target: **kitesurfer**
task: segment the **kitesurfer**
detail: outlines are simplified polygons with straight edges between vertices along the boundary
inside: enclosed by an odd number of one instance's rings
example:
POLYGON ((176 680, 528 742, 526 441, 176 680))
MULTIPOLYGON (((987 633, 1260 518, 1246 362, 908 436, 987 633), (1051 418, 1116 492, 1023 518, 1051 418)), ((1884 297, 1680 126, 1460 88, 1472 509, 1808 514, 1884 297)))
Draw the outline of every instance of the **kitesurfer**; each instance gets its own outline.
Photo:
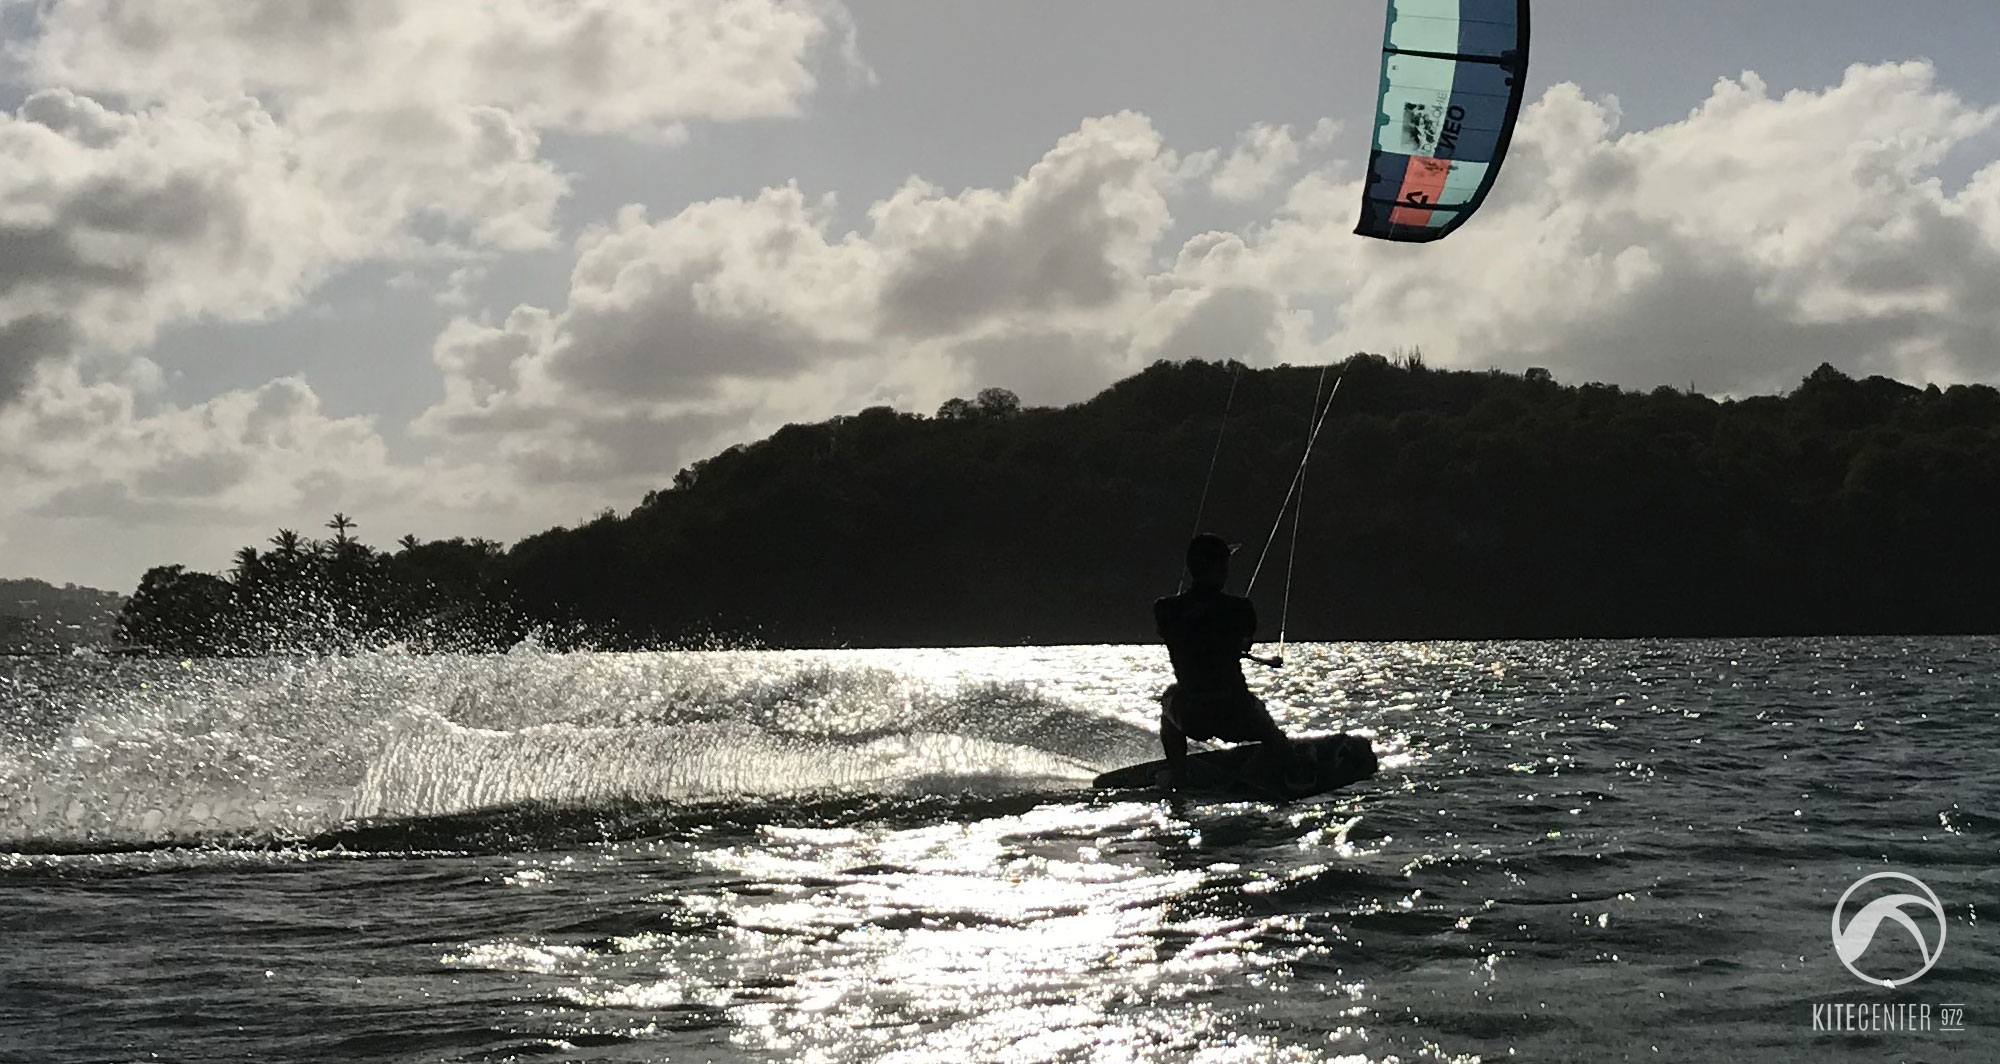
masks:
POLYGON ((1177 681, 1161 695, 1160 733, 1171 788, 1182 783, 1188 739, 1264 743, 1280 757, 1279 766, 1289 776, 1302 769, 1293 746, 1263 704, 1248 688, 1239 663, 1251 650, 1258 622, 1251 600, 1224 592, 1229 560, 1236 547, 1220 536, 1206 532, 1193 537, 1186 548, 1186 566, 1191 586, 1184 593, 1158 599, 1153 606, 1157 629, 1167 647, 1177 681))

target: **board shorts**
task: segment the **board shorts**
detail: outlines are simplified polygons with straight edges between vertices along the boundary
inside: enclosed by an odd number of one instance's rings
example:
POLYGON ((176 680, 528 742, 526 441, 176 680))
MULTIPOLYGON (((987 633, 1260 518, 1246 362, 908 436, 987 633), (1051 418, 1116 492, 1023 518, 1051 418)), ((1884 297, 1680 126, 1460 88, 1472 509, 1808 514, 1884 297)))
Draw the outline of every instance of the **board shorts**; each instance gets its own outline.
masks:
POLYGON ((1226 691, 1188 695, 1181 692, 1178 684, 1171 684, 1160 696, 1163 716, 1176 725, 1187 738, 1200 741, 1215 739, 1234 743, 1263 741, 1271 738, 1278 730, 1263 701, 1246 690, 1226 691))

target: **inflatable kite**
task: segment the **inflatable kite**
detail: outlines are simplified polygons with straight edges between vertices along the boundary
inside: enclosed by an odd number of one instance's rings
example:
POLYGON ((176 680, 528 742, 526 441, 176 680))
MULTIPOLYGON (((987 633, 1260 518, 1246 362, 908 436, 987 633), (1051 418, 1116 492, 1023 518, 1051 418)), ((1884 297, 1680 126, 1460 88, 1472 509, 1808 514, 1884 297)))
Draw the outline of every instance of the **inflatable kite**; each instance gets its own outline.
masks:
POLYGON ((1529 50, 1529 0, 1390 0, 1383 53, 1379 108, 1358 234, 1388 240, 1420 243, 1445 237, 1465 222, 1482 203, 1499 172, 1522 104, 1529 50))

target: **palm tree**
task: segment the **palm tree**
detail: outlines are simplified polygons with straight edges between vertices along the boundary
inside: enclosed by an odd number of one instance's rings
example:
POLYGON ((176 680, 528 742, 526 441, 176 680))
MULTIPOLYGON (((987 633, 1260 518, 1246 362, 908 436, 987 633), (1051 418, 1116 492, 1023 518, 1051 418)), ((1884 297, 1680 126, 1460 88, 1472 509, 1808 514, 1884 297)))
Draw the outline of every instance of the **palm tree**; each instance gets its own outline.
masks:
POLYGON ((277 553, 288 561, 296 561, 302 553, 303 541, 296 531, 281 528, 269 541, 276 549, 277 553))
POLYGON ((336 547, 346 547, 351 541, 347 533, 358 525, 342 513, 336 512, 331 519, 324 526, 335 532, 334 543, 336 547))
POLYGON ((421 545, 421 541, 414 533, 405 535, 396 542, 406 551, 414 551, 421 545))
POLYGON ((262 558, 253 546, 246 546, 239 549, 234 556, 233 578, 239 584, 244 584, 254 579, 262 570, 262 558))

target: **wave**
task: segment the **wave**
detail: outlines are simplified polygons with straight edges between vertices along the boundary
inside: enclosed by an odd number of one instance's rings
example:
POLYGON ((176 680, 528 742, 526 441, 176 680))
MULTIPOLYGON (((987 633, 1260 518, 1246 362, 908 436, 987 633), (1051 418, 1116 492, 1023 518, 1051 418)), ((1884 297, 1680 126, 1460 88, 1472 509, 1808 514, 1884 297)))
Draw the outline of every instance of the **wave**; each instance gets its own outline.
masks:
POLYGON ((939 790, 1020 788, 1048 781, 1089 781, 1094 772, 1073 757, 949 732, 900 731, 847 742, 798 738, 751 724, 728 723, 590 728, 559 723, 503 732, 464 728, 427 713, 402 720, 360 784, 354 815, 361 818, 435 815, 529 801, 696 800, 828 792, 921 793, 939 790))
POLYGON ((43 852, 202 842, 251 845, 311 839, 380 822, 441 818, 516 806, 604 809, 682 803, 752 803, 814 795, 900 796, 1003 793, 1079 787, 1104 768, 1153 755, 1148 731, 1014 682, 924 680, 828 654, 729 652, 554 654, 528 648, 505 655, 418 658, 391 653, 315 661, 193 663, 138 684, 125 679, 72 702, 68 719, 15 732, 36 736, 0 749, 0 850, 43 852))

